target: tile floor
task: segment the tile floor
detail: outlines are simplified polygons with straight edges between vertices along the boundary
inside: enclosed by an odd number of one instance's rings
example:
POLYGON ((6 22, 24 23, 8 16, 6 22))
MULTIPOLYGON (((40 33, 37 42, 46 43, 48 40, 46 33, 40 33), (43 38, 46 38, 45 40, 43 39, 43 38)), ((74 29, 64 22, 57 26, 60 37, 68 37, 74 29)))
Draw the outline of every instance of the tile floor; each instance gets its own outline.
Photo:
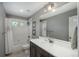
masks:
POLYGON ((20 50, 22 51, 18 51, 11 54, 5 57, 30 57, 30 50, 20 50))

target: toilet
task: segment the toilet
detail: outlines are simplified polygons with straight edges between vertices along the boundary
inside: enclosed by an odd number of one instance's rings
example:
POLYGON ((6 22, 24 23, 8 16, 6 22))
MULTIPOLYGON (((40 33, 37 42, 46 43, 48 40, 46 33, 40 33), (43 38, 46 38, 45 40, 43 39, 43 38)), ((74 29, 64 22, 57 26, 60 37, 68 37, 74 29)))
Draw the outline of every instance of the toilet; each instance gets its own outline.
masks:
POLYGON ((30 44, 27 44, 22 46, 23 48, 23 50, 27 56, 30 56, 30 44))
POLYGON ((24 51, 25 50, 26 50, 30 48, 30 46, 31 45, 27 44, 22 46, 24 51))

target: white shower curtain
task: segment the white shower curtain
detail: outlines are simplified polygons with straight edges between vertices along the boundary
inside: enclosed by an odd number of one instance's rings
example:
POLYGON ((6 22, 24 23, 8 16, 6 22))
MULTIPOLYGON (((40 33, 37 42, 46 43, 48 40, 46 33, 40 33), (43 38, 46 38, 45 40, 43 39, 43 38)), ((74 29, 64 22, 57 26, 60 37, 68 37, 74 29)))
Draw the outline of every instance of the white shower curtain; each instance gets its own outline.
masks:
POLYGON ((5 54, 8 54, 12 52, 13 50, 12 51, 13 47, 12 49, 13 45, 13 41, 12 34, 11 25, 9 25, 9 21, 10 22, 8 18, 6 18, 5 21, 5 54))
POLYGON ((29 44, 28 37, 28 31, 27 20, 18 19, 14 18, 6 18, 5 21, 5 54, 8 54, 13 52, 18 51, 18 48, 20 50, 24 48, 26 45, 27 47, 27 49, 29 44), (17 22, 19 24, 15 26, 14 22, 17 22))
POLYGON ((77 46, 77 23, 78 19, 77 21, 77 15, 74 16, 70 17, 69 18, 69 34, 71 45, 71 46, 74 50, 77 46))

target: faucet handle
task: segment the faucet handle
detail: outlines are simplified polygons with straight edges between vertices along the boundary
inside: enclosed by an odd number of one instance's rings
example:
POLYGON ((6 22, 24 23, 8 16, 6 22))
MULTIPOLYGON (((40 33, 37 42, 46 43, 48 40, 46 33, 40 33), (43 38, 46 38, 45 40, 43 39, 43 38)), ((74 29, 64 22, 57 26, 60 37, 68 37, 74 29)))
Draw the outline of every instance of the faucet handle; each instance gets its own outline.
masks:
POLYGON ((54 42, 50 39, 48 39, 50 43, 52 43, 54 42))

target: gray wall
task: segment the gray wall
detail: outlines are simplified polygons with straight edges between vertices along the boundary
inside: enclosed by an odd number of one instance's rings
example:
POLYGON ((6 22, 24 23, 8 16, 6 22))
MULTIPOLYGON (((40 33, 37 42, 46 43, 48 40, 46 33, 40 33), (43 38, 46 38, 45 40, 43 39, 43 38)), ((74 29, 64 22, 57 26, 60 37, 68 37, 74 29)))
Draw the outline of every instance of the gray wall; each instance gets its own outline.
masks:
POLYGON ((5 45, 4 41, 5 43, 4 38, 4 33, 3 35, 4 31, 4 20, 5 16, 4 9, 2 3, 0 3, 0 56, 4 56, 5 50, 5 48, 4 43, 5 45))
POLYGON ((47 22, 47 36, 59 39, 63 40, 68 41, 69 34, 68 36, 69 32, 68 34, 69 28, 69 17, 77 14, 77 9, 73 9, 73 10, 67 12, 54 16, 47 19, 46 18, 47 22))

